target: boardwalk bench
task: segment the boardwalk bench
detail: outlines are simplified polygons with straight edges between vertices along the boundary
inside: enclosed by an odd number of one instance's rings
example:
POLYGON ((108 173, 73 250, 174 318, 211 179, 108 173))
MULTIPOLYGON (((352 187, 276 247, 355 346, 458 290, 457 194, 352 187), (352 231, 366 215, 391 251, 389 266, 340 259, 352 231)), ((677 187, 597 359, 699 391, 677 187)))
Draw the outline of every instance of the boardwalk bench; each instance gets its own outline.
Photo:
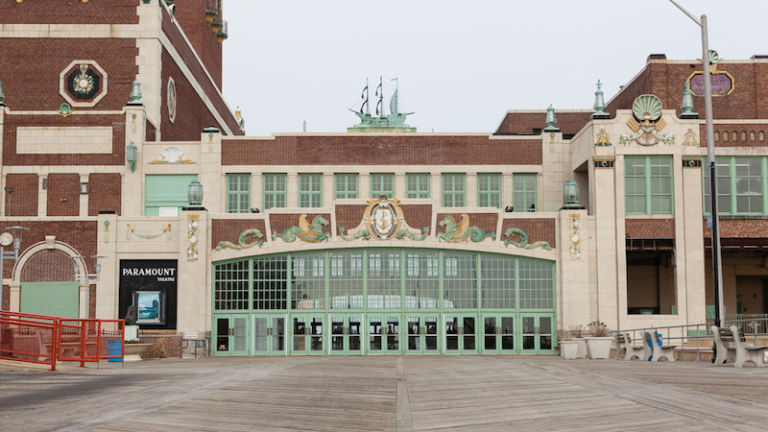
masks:
POLYGON ((734 366, 739 368, 743 367, 744 362, 753 362, 756 367, 763 367, 767 365, 764 362, 764 353, 768 351, 768 347, 760 347, 749 345, 747 345, 743 331, 734 325, 732 325, 729 330, 733 341, 735 352, 734 366))
MULTIPOLYGON (((721 365, 725 363, 734 363, 736 358, 736 348, 733 342, 733 334, 730 329, 720 328, 714 325, 711 328, 717 352, 714 364, 717 365, 721 365)), ((740 338, 743 338, 743 332, 739 331, 740 338)))
POLYGON ((624 341, 625 355, 624 360, 631 360, 636 358, 640 360, 647 360, 650 356, 650 349, 647 344, 642 344, 639 346, 634 345, 631 339, 630 333, 624 333, 624 341))
POLYGON ((645 338, 646 342, 651 344, 652 354, 651 361, 657 362, 665 359, 668 361, 675 361, 674 354, 678 349, 678 347, 673 345, 663 345, 658 333, 655 329, 651 329, 651 333, 645 331, 645 338))

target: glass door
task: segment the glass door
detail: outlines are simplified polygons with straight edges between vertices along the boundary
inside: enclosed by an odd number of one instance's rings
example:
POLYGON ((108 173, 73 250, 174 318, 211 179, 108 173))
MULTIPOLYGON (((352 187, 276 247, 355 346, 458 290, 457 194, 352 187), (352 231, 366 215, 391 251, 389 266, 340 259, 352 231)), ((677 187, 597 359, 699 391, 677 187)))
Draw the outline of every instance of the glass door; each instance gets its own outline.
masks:
POLYGON ((276 316, 252 315, 253 329, 253 351, 254 355, 282 355, 286 354, 285 316, 276 316))
POLYGON ((401 353, 403 348, 401 342, 401 317, 397 314, 379 314, 375 315, 368 315, 367 319, 368 327, 368 354, 397 354, 401 353))
POLYGON ((330 346, 331 354, 340 355, 362 355, 362 315, 330 315, 330 346))
POLYGON ((549 313, 539 313, 535 314, 522 314, 520 327, 521 331, 521 352, 528 354, 553 353, 553 318, 553 314, 549 313))
POLYGON ((483 315, 483 340, 482 353, 515 353, 515 340, 514 329, 515 317, 511 314, 500 314, 496 315, 483 315))
POLYGON ((324 317, 316 315, 302 315, 294 315, 291 320, 292 340, 291 352, 295 354, 324 354, 324 317))
POLYGON ((443 329, 445 336, 444 352, 448 353, 472 353, 477 352, 477 316, 474 314, 444 314, 443 329))
POLYGON ((248 341, 249 315, 214 315, 214 333, 213 337, 215 341, 214 355, 247 355, 249 351, 248 341))
POLYGON ((434 316, 406 316, 407 325, 406 327, 407 339, 406 353, 430 354, 439 352, 438 343, 438 317, 436 313, 434 316))

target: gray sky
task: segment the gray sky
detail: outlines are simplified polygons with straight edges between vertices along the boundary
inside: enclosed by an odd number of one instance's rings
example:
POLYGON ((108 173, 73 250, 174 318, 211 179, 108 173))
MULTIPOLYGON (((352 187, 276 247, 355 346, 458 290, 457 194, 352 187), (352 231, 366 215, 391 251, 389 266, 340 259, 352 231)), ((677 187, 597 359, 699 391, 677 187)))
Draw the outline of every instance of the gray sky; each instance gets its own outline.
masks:
MULTIPOLYGON (((399 77, 401 111, 416 111, 407 121, 421 132, 493 132, 508 109, 544 109, 551 103, 558 109, 591 108, 596 79, 602 79, 607 101, 644 66, 648 53, 665 53, 669 59, 701 58, 700 28, 667 0, 534 0, 461 0, 224 0, 224 17, 229 23, 229 39, 224 42, 224 97, 231 107, 240 106, 246 122, 246 135, 257 136, 280 132, 299 132, 305 119, 310 132, 342 132, 359 121, 347 108, 357 109, 366 77, 371 80, 371 109, 375 106, 373 90, 383 74, 387 112, 394 85, 390 78, 399 77)), ((708 14, 711 48, 718 51, 722 59, 747 59, 754 54, 768 54, 768 0, 682 0, 678 1, 697 16, 708 14)))

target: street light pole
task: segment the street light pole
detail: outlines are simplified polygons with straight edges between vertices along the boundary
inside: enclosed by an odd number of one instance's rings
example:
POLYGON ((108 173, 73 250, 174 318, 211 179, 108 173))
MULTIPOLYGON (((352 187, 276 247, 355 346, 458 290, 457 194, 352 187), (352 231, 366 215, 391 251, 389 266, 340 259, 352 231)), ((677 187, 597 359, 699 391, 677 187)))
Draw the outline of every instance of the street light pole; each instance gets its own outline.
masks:
POLYGON ((716 185, 716 168, 713 129, 712 97, 710 73, 710 58, 708 38, 707 15, 702 15, 699 19, 681 6, 674 0, 668 0, 701 27, 702 35, 702 65, 704 81, 705 99, 705 131, 707 146, 707 162, 709 167, 712 228, 712 256, 715 311, 715 325, 720 327, 724 319, 725 308, 724 303, 722 277, 722 263, 716 185))

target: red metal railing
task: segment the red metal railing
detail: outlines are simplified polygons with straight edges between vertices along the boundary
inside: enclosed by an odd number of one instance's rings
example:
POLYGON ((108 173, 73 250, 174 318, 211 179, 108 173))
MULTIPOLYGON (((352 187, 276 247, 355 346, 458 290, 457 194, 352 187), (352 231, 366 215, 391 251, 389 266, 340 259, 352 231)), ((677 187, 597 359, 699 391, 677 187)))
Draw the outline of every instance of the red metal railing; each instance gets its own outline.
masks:
POLYGON ((56 370, 56 361, 65 361, 80 362, 80 366, 84 367, 85 362, 98 362, 103 359, 122 358, 124 353, 124 335, 125 327, 124 320, 74 319, 12 312, 0 310, 0 359, 47 364, 51 364, 51 370, 56 370), (119 341, 120 353, 110 353, 110 345, 114 345, 119 341))

